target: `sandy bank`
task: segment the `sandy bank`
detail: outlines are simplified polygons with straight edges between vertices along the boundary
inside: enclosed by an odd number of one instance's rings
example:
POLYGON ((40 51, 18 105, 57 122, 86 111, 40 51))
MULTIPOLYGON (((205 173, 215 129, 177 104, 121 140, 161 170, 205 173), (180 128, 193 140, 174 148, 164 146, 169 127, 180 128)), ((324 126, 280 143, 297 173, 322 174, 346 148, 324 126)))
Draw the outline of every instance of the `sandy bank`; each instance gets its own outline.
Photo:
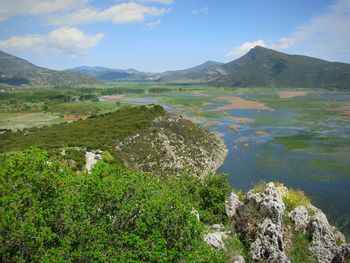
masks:
POLYGON ((309 93, 302 91, 279 91, 278 93, 277 91, 277 96, 282 99, 286 99, 296 97, 305 96, 309 93))
POLYGON ((274 110, 270 108, 259 102, 246 100, 242 98, 238 97, 230 96, 223 96, 218 98, 221 100, 230 102, 230 104, 218 107, 214 109, 210 110, 211 111, 220 111, 236 109, 244 109, 263 110, 274 110))

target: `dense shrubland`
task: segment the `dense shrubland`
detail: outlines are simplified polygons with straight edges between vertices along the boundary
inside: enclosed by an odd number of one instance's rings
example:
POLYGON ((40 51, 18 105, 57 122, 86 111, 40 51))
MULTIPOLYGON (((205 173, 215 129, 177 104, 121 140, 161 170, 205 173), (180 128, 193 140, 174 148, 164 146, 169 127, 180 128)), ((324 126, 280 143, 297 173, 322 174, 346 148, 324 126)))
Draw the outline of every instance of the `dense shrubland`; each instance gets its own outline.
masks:
POLYGON ((21 153, 2 160, 0 171, 0 262, 34 261, 59 262, 64 260, 79 262, 104 262, 108 261, 129 262, 133 261, 156 262, 221 262, 225 256, 221 252, 215 251, 202 241, 205 227, 191 212, 193 208, 198 210, 204 222, 219 222, 223 219, 227 182, 224 176, 209 176, 203 181, 189 175, 160 179, 151 175, 128 171, 115 164, 108 164, 101 160, 90 173, 83 173, 78 176, 65 165, 48 159, 47 153, 34 147, 21 153))
POLYGON ((92 149, 110 149, 115 139, 134 134, 147 128, 152 120, 159 116, 164 115, 166 111, 161 107, 156 105, 149 107, 142 106, 138 107, 126 107, 114 112, 85 120, 79 120, 73 123, 64 123, 42 128, 33 128, 14 132, 8 131, 4 133, 0 134, 0 151, 5 151, 22 150, 30 146, 36 146, 48 149, 70 146, 86 147, 92 149))

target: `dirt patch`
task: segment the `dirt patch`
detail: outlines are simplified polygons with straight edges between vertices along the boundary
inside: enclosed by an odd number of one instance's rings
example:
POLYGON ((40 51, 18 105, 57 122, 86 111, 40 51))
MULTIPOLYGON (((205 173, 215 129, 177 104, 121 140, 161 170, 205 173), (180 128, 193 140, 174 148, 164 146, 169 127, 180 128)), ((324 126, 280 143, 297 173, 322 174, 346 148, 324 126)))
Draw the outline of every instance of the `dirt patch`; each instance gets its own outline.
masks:
POLYGON ((341 111, 343 114, 343 115, 346 119, 350 119, 350 104, 345 104, 347 105, 343 105, 336 108, 337 111, 341 111))
POLYGON ((101 96, 100 98, 105 101, 116 101, 120 100, 125 96, 123 95, 108 95, 104 96, 101 96))
POLYGON ((228 127, 233 131, 239 131, 240 130, 240 126, 236 125, 232 125, 228 127))
POLYGON ((221 125, 220 124, 220 122, 218 121, 204 121, 203 124, 204 127, 217 126, 221 125))
POLYGON ((211 111, 220 111, 236 109, 244 109, 263 110, 274 110, 270 108, 259 102, 246 100, 242 98, 238 97, 230 96, 222 96, 224 97, 219 97, 220 100, 222 100, 230 102, 230 104, 218 107, 214 109, 210 110, 211 111))
POLYGON ((254 121, 254 120, 244 117, 239 117, 229 116, 228 118, 233 121, 243 124, 246 124, 254 121))
POLYGON ((64 119, 77 120, 84 120, 88 118, 88 116, 84 115, 64 115, 63 117, 64 119))
POLYGON ((257 131, 254 133, 258 136, 263 136, 261 137, 267 136, 267 133, 263 131, 257 131))
POLYGON ((278 93, 277 91, 277 96, 282 99, 286 99, 296 97, 305 96, 309 93, 302 91, 279 91, 278 93))

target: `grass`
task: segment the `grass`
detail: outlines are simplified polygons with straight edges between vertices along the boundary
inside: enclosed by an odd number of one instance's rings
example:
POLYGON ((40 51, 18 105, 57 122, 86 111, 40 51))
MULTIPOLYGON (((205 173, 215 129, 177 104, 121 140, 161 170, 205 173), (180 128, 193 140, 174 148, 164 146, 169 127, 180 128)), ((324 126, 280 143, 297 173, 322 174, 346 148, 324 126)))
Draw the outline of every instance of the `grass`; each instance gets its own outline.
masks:
POLYGON ((224 240, 225 245, 226 249, 224 252, 224 258, 226 262, 234 262, 235 258, 236 257, 240 255, 247 259, 251 256, 250 255, 249 251, 240 240, 238 236, 234 234, 235 235, 230 236, 224 240))
POLYGON ((246 198, 246 193, 244 191, 237 189, 233 188, 232 191, 234 193, 238 196, 240 201, 244 201, 246 198))
POLYGON ((282 136, 276 137, 274 138, 274 142, 281 144, 289 150, 300 149, 306 149, 311 147, 313 145, 309 142, 315 137, 315 134, 307 132, 301 132, 299 133, 287 136, 282 136))
POLYGON ((6 129, 17 130, 27 128, 49 126, 67 121, 54 114, 40 112, 34 113, 20 112, 22 113, 0 113, 0 129, 6 129))
POLYGON ((287 214, 294 209, 299 206, 303 206, 307 207, 310 202, 309 198, 305 195, 303 191, 299 190, 291 189, 289 189, 285 194, 283 198, 286 208, 286 212, 287 214))
POLYGON ((261 180, 257 182, 256 182, 253 187, 253 191, 256 193, 259 193, 264 192, 267 187, 267 183, 265 181, 261 180))
POLYGON ((291 262, 296 263, 304 263, 306 262, 311 263, 316 261, 312 258, 312 253, 308 250, 308 246, 310 242, 309 237, 309 236, 301 231, 295 231, 292 236, 292 241, 291 239, 292 244, 288 252, 287 251, 287 255, 291 261, 291 262))
POLYGON ((198 97, 192 96, 194 97, 177 97, 164 100, 160 101, 163 103, 172 106, 176 106, 178 105, 190 107, 201 107, 203 104, 205 100, 204 98, 198 97))

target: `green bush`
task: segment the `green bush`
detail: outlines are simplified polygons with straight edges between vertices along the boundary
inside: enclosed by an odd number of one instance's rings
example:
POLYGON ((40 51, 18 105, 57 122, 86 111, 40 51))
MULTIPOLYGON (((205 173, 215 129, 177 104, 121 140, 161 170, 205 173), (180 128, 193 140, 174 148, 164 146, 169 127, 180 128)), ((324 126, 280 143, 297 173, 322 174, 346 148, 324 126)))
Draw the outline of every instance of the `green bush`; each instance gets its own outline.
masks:
POLYGON ((187 198, 194 206, 198 211, 200 215, 201 221, 207 224, 224 223, 227 218, 225 210, 225 202, 229 188, 226 174, 208 175, 202 179, 198 179, 198 178, 189 173, 184 173, 177 177, 170 179, 170 187, 173 187, 183 189, 183 196, 187 198))
MULTIPOLYGON (((154 262, 222 262, 222 254, 211 249, 203 240, 204 225, 196 220, 191 211, 194 205, 185 191, 183 182, 169 186, 169 182, 150 175, 132 172, 113 164, 107 164, 101 160, 90 173, 83 173, 78 176, 66 166, 54 161, 48 162, 47 154, 40 150, 32 148, 22 153, 5 159, 0 168, 0 262, 21 262, 25 261, 44 262, 154 262)), ((204 204, 213 205, 208 201, 209 195, 218 200, 222 197, 214 188, 221 185, 219 178, 211 179, 206 183, 210 190, 203 195, 204 204)), ((202 189, 198 188, 195 192, 202 193, 202 189)), ((217 211, 214 206, 211 211, 217 211)))
POLYGON ((103 154, 102 158, 104 162, 108 163, 112 163, 114 161, 114 157, 112 156, 110 152, 106 151, 104 152, 103 153, 103 154))

